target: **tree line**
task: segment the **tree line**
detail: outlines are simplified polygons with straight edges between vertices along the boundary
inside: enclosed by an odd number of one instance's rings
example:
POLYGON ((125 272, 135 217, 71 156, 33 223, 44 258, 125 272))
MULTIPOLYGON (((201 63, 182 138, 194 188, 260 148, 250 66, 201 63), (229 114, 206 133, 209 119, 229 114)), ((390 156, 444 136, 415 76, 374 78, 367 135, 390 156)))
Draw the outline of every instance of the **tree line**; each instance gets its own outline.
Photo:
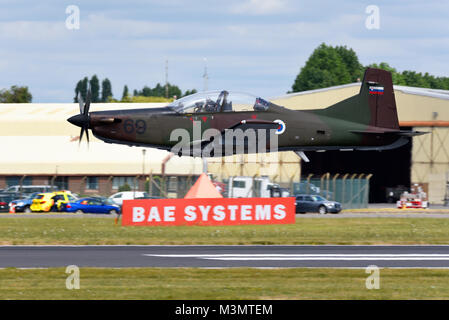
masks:
MULTIPOLYGON (((295 79, 290 92, 296 92, 317 89, 359 81, 363 78, 365 67, 373 67, 391 71, 394 84, 414 87, 449 90, 449 77, 439 77, 424 73, 407 70, 400 72, 385 62, 375 63, 365 66, 361 64, 354 50, 345 46, 337 46, 333 47, 322 43, 313 51, 295 79)), ((101 81, 94 74, 90 80, 86 77, 76 83, 74 102, 78 102, 78 93, 85 101, 89 85, 91 87, 91 102, 164 102, 171 101, 174 96, 178 98, 196 93, 196 89, 188 90, 183 93, 179 87, 171 84, 167 85, 168 93, 165 86, 159 83, 153 88, 145 86, 140 90, 135 89, 131 95, 128 86, 124 86, 121 98, 116 100, 113 96, 111 81, 107 78, 101 81)), ((33 99, 28 87, 15 85, 8 89, 0 89, 0 103, 30 103, 33 99)))
POLYGON ((78 95, 80 95, 85 102, 89 85, 91 92, 91 102, 160 102, 171 101, 173 97, 180 98, 197 92, 197 89, 188 90, 183 93, 178 86, 168 83, 167 88, 159 83, 153 88, 145 86, 140 90, 133 90, 133 94, 130 96, 130 91, 127 85, 124 86, 122 95, 120 100, 114 98, 112 92, 112 85, 109 79, 105 78, 101 83, 101 89, 100 86, 100 82, 97 76, 93 75, 90 80, 86 77, 78 81, 75 90, 74 102, 78 103, 78 95))
POLYGON ((403 85, 407 86, 449 90, 449 77, 436 77, 426 72, 424 74, 407 70, 400 72, 385 62, 371 64, 367 66, 363 66, 359 61, 357 55, 354 50, 345 46, 338 46, 332 47, 323 43, 315 49, 301 69, 292 86, 292 92, 296 92, 316 89, 345 84, 358 81, 363 78, 364 70, 368 67, 380 68, 391 72, 394 85, 403 85))
POLYGON ((0 90, 0 103, 31 103, 32 101, 32 95, 29 91, 27 86, 20 87, 20 86, 13 85, 10 89, 4 89, 0 90))

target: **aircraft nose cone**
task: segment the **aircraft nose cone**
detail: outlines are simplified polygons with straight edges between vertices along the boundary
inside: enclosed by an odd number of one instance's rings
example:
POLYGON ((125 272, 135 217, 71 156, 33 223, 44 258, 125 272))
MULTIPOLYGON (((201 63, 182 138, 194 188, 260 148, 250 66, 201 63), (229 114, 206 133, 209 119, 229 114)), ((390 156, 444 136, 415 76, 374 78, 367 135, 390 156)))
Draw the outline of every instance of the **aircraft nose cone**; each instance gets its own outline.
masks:
POLYGON ((87 116, 82 114, 78 114, 78 115, 73 116, 66 120, 69 122, 74 125, 78 126, 79 127, 84 127, 88 124, 88 120, 89 121, 87 116))

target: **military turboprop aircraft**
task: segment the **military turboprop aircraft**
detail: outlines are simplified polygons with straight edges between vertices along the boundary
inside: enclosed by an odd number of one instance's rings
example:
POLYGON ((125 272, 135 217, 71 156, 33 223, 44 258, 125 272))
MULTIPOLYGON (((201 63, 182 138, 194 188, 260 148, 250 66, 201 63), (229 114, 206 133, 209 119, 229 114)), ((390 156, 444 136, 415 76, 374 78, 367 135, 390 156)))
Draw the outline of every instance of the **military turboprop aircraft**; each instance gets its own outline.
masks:
MULTIPOLYGON (((279 151, 295 151, 304 161, 309 162, 304 151, 349 150, 385 150, 397 148, 407 143, 409 138, 422 132, 400 130, 399 126, 391 73, 380 69, 367 68, 358 94, 323 109, 305 110, 292 110, 251 95, 222 91, 198 93, 176 100, 165 107, 125 110, 90 112, 90 90, 87 95, 86 103, 80 102, 80 114, 71 117, 67 121, 81 128, 80 142, 85 131, 89 143, 89 128, 97 138, 109 143, 114 143, 171 150, 180 141, 171 139, 175 129, 184 129, 191 134, 188 142, 182 146, 197 147, 202 150, 213 145, 212 151, 208 156, 228 155, 213 151, 218 146, 212 142, 220 140, 222 145, 235 144, 230 153, 251 152, 246 139, 243 143, 233 139, 225 141, 225 131, 241 129, 244 133, 250 130, 268 130, 276 134, 277 142, 276 150, 271 149, 267 141, 264 152, 279 151), (207 129, 214 129, 212 134, 204 135, 207 129), (237 150, 238 143, 245 145, 243 149, 237 150), (195 125, 200 134, 195 137, 195 125)), ((202 153, 197 154, 189 151, 188 155, 206 156, 202 153)), ((175 151, 180 155, 185 154, 180 151, 175 151)))

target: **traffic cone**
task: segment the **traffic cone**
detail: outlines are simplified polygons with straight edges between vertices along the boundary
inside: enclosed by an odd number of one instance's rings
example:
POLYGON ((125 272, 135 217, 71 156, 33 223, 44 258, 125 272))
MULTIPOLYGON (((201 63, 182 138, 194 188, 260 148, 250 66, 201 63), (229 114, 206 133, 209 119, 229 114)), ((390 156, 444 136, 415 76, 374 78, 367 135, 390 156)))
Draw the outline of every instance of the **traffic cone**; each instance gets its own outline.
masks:
POLYGON ((9 212, 11 214, 12 214, 16 213, 15 208, 15 206, 11 206, 9 212))

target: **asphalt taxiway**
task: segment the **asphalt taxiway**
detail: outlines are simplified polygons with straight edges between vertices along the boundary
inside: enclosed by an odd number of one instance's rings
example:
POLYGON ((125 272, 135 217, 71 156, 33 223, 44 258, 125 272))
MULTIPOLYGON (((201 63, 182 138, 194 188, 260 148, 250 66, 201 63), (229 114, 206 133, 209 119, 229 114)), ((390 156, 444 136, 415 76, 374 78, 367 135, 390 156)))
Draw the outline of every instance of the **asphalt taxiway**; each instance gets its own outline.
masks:
POLYGON ((296 245, 222 246, 130 246, 58 246, 0 246, 0 267, 35 268, 58 267, 65 267, 69 265, 76 265, 80 267, 111 267, 115 268, 130 267, 197 267, 208 268, 241 267, 276 268, 307 267, 364 268, 370 265, 375 265, 379 267, 402 268, 449 268, 449 246, 430 246, 426 245, 406 246, 356 246, 320 245, 310 246, 296 245))

